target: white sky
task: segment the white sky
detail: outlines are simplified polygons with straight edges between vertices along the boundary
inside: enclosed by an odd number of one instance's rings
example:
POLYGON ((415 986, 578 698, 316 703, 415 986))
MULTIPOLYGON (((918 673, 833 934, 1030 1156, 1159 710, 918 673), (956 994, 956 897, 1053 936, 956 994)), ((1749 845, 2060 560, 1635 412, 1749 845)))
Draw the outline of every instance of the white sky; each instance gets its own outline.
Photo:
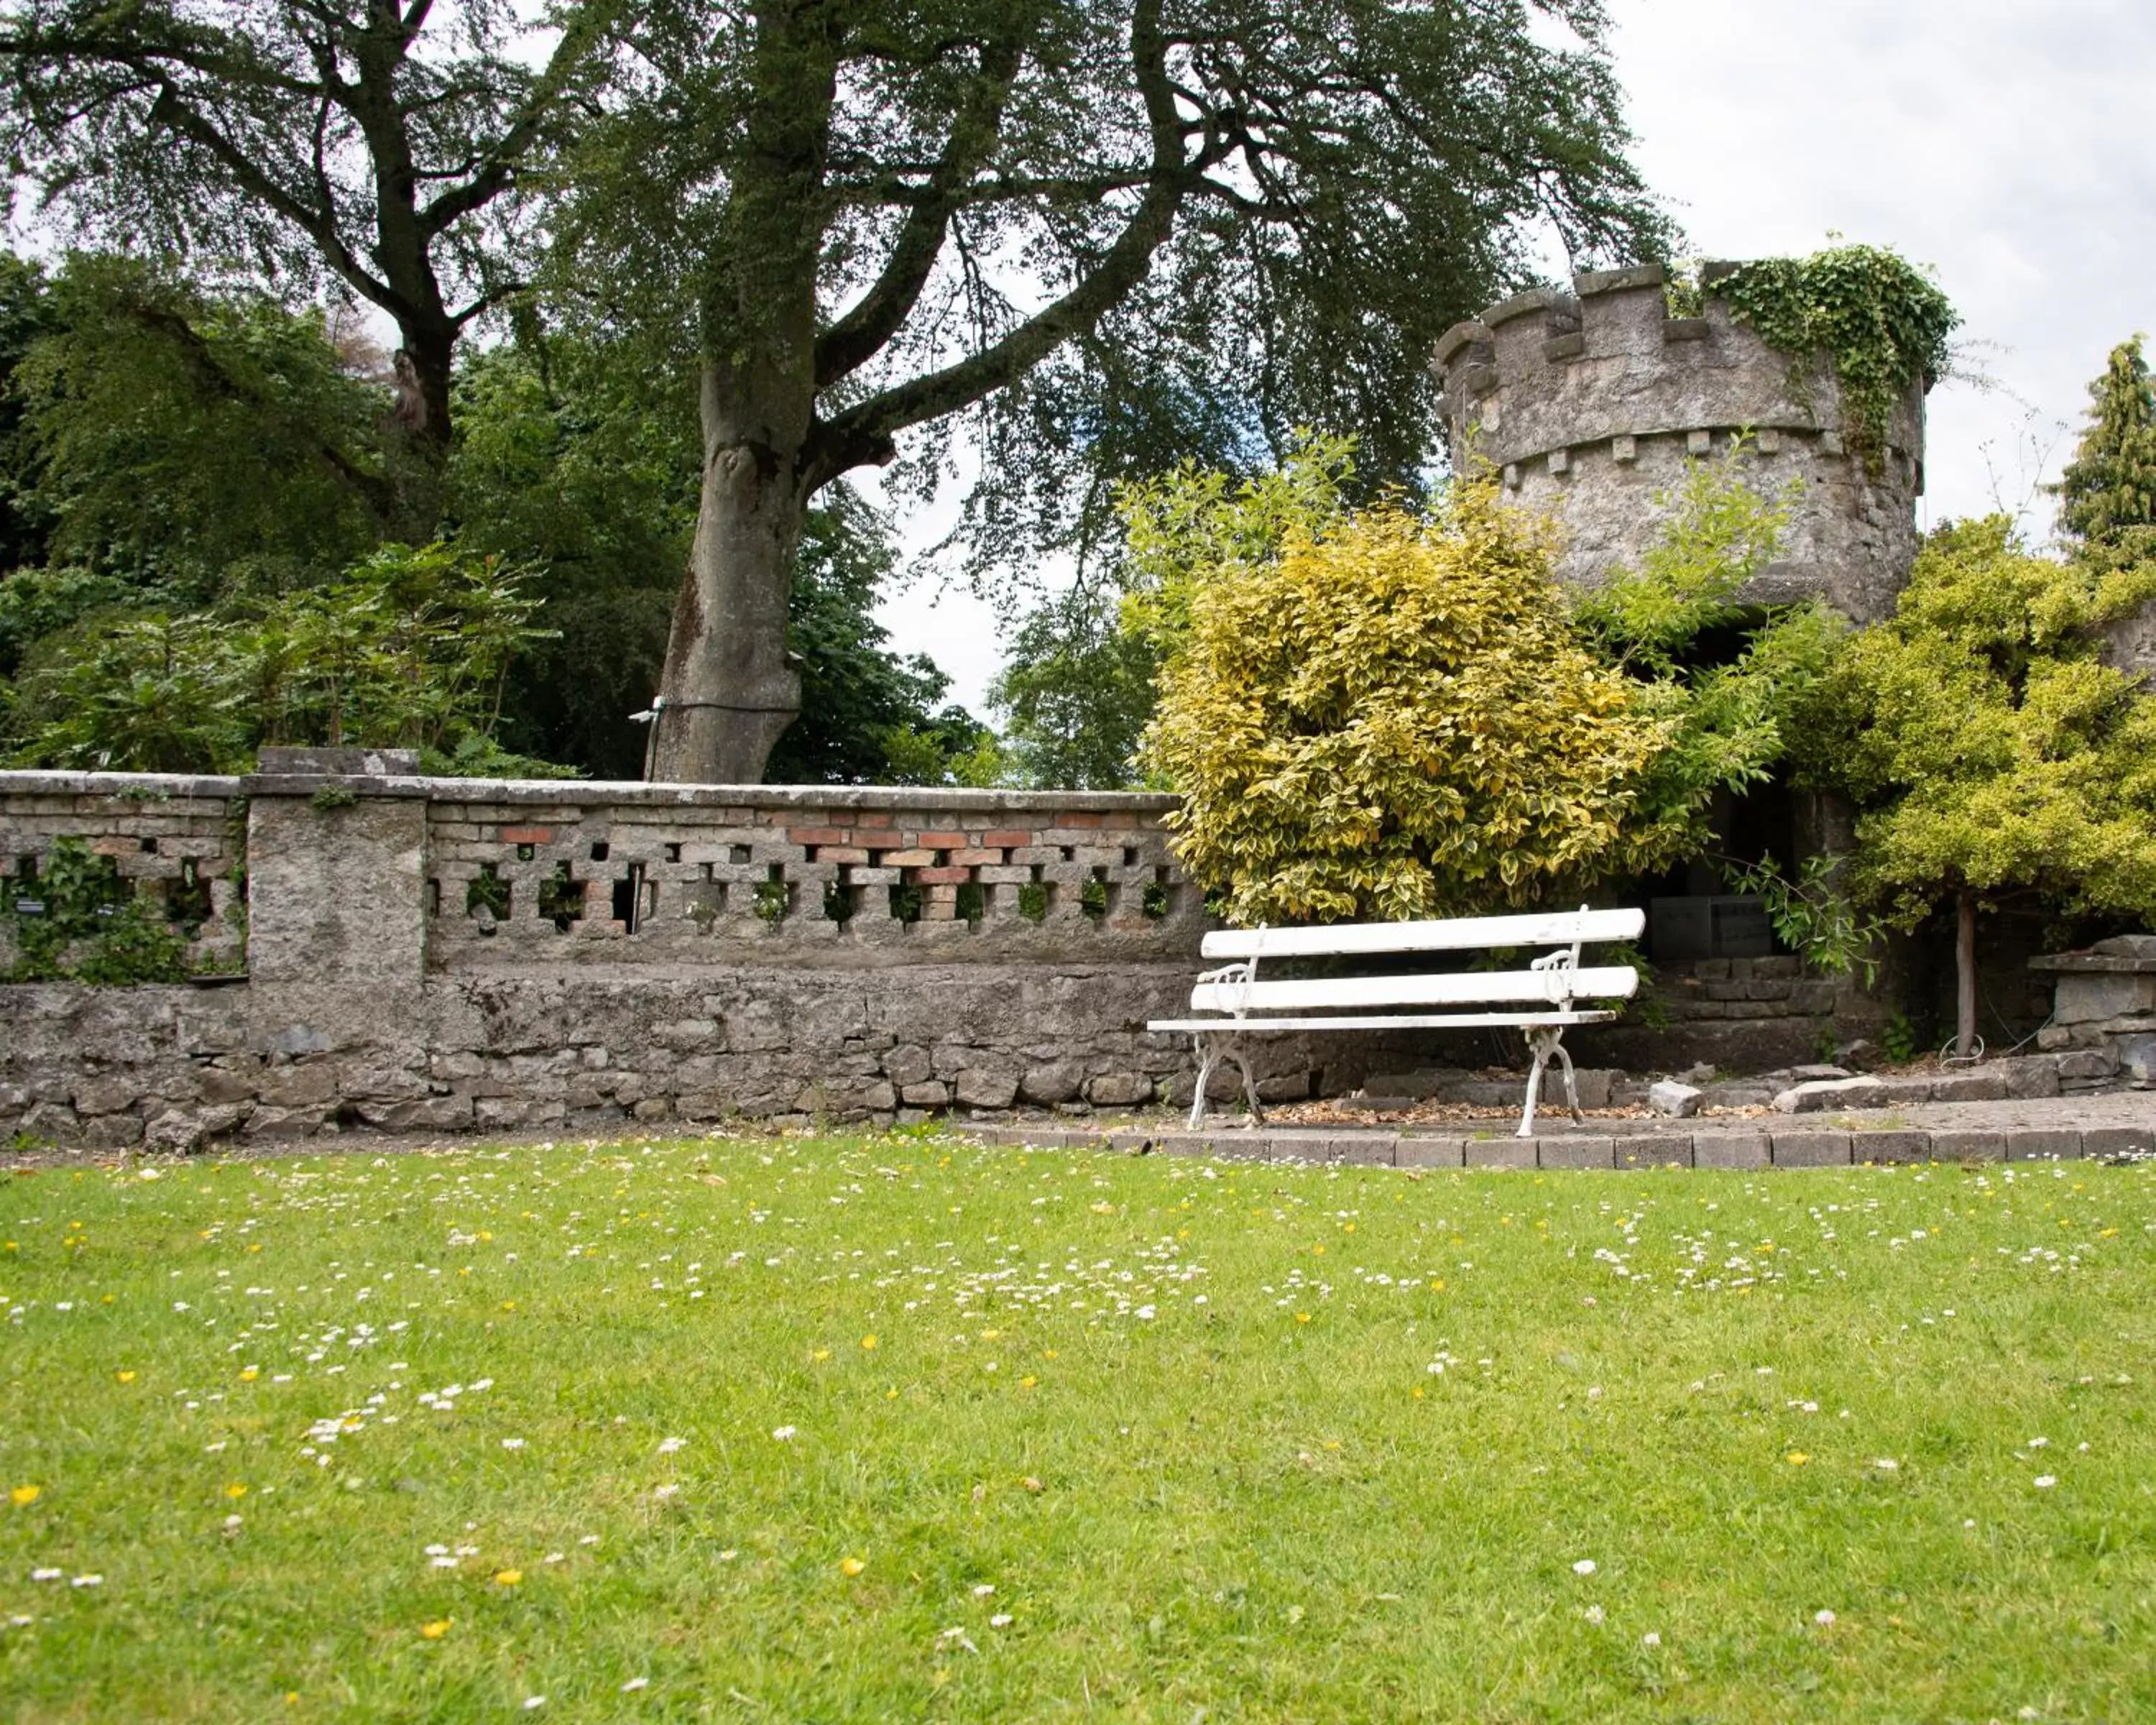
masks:
MULTIPOLYGON (((2115 342, 2156 322, 2156 5, 2138 0, 1609 0, 1620 28, 1614 44, 1647 182, 1670 203, 1700 255, 1733 259, 1810 253, 1833 235, 1889 246, 1930 267, 1961 312, 1972 362, 1999 382, 1994 392, 1945 383, 1931 398, 1926 520, 2026 507, 2032 532, 2048 531, 2051 506, 2032 489, 2056 475, 2081 424, 2087 387, 2115 342)), ((1000 652, 993 616, 965 593, 919 587, 889 599, 878 612, 901 650, 928 652, 954 679, 953 696, 979 711, 1000 652)), ((916 545, 934 536, 925 521, 907 533, 916 545)))

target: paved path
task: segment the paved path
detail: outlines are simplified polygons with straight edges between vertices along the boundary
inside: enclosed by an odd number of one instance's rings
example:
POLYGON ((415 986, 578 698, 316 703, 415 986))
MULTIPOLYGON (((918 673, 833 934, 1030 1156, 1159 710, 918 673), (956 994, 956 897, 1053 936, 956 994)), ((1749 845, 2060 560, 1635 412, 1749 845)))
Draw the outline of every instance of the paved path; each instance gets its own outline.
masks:
POLYGON ((983 1142, 1207 1155, 1259 1160, 1336 1161, 1400 1167, 1630 1168, 1690 1166, 1748 1168, 1938 1161, 2052 1160, 2156 1154, 2156 1092, 2129 1092, 2020 1101, 1936 1103, 1835 1116, 1765 1115, 1687 1121, 1616 1119, 1539 1121, 1536 1137, 1522 1140, 1512 1133, 1516 1117, 1399 1126, 1321 1125, 1214 1126, 1190 1132, 1178 1120, 1095 1125, 982 1123, 953 1128, 983 1142))

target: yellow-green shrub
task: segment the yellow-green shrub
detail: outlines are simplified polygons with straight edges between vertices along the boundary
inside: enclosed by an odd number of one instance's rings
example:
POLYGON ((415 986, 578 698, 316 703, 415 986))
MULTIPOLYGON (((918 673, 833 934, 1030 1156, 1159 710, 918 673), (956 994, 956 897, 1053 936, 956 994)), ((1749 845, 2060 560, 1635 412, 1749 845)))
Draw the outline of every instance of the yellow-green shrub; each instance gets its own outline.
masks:
POLYGON ((1228 917, 1239 924, 1346 918, 1389 920, 1531 902, 1588 875, 1619 845, 1640 771, 1663 743, 1671 722, 1638 699, 1639 685, 1584 651, 1553 578, 1554 531, 1537 516, 1501 506, 1492 486, 1461 482, 1428 521, 1384 506, 1331 523, 1322 541, 1291 531, 1278 558, 1192 588, 1187 642, 1163 670, 1160 704, 1145 743, 1147 766, 1183 793, 1177 850, 1194 875, 1224 894, 1228 917))

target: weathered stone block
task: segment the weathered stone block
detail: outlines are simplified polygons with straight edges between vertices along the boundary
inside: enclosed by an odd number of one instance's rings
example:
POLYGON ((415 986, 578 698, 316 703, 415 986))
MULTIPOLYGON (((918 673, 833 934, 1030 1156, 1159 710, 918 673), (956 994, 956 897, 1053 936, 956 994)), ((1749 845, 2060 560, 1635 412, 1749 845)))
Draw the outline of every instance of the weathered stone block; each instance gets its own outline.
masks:
POLYGON ((1691 1167, 1693 1158, 1693 1137, 1684 1133, 1621 1135, 1613 1137, 1613 1165, 1620 1168, 1640 1168, 1674 1166, 1691 1167))
POLYGON ((2156 1153, 2156 1124, 2141 1126, 2087 1127, 2082 1132, 2083 1155, 2089 1158, 2145 1157, 2156 1153))
POLYGON ((1409 1133, 1399 1140, 1395 1153, 1395 1165, 1403 1168, 1458 1168, 1464 1165, 1464 1137, 1409 1133))
POLYGON ((1080 1096, 1086 1076, 1081 1063, 1065 1059, 1029 1067, 1019 1081, 1019 1094, 1024 1100, 1047 1106, 1070 1101, 1080 1096))
POLYGON ((1933 1081, 1929 1099, 1934 1102, 2003 1100, 2007 1095, 2006 1075, 1994 1068, 1984 1068, 1973 1070, 1944 1073, 1933 1081))
POLYGON ((2062 1083, 2103 1080, 2113 1077, 2118 1070, 2118 1061, 2107 1050, 2084 1049, 2061 1055, 2057 1060, 2057 1071, 2062 1083))
POLYGON ((1771 1134, 1771 1162, 1777 1168, 1847 1166, 1852 1161, 1851 1135, 1845 1132, 1808 1131, 1804 1132, 1778 1132, 1771 1134))
POLYGON ((311 1062, 305 1064, 270 1068, 264 1070, 255 1092, 265 1107, 275 1110, 290 1110, 328 1104, 338 1096, 340 1075, 336 1065, 328 1062, 311 1062))
POLYGON ((1887 1087, 1875 1077, 1861 1076, 1845 1079, 1808 1081, 1793 1086, 1775 1095, 1771 1105, 1777 1112, 1797 1114, 1881 1107, 1887 1104, 1887 1087))
POLYGON ((950 1087, 939 1081, 929 1080, 904 1086, 899 1091, 901 1100, 911 1108, 936 1109, 947 1106, 952 1098, 950 1087))
POLYGON ((2053 1098, 2060 1094, 2060 1077, 2057 1060, 2049 1055, 2039 1055, 2004 1060, 1998 1064, 2006 1082, 2008 1096, 2016 1099, 2053 1098))
POLYGON ((1116 1072, 1094 1077, 1086 1086, 1086 1096, 1095 1106, 1113 1107, 1140 1106, 1150 1102, 1154 1096, 1153 1081, 1138 1073, 1116 1072))
POLYGON ((971 1107, 997 1109, 1009 1107, 1017 1096, 1018 1081, 1009 1076, 971 1067, 957 1074, 953 1091, 958 1103, 971 1107))
POLYGON ((1932 1158, 1946 1163, 1991 1162, 2006 1159, 2006 1139, 2002 1132, 1970 1130, 1938 1130, 1932 1132, 1932 1158))
POLYGON ((94 1074, 75 1083, 69 1098, 77 1114, 85 1117, 118 1113, 132 1108, 143 1094, 144 1084, 139 1075, 126 1071, 94 1074))
POLYGON ((1395 1166, 1399 1139, 1393 1133, 1379 1132, 1363 1132, 1332 1136, 1327 1142, 1327 1157, 1330 1161, 1367 1166, 1395 1166))
POLYGON ((1532 1168, 1537 1166, 1537 1147, 1536 1140, 1510 1137, 1470 1137, 1464 1141, 1464 1165, 1471 1168, 1532 1168))
POLYGON ((2079 1130, 2065 1128, 2019 1128, 2005 1133, 2007 1158, 2012 1161, 2061 1160, 2079 1159, 2082 1155, 2082 1133, 2079 1130))
POLYGON ((308 1137, 319 1132, 327 1118, 320 1108, 294 1107, 264 1106, 256 1107, 245 1121, 245 1136, 254 1139, 281 1140, 308 1137))
POLYGON ((2112 973, 2059 974, 2055 984, 2053 1020, 2056 1024, 2068 1025, 2156 1010, 2156 976, 2112 973))
POLYGON ((1538 1139, 1538 1166, 1546 1168, 1610 1168, 1614 1167, 1613 1139, 1598 1135, 1544 1137, 1538 1139))
POLYGON ((2122 1036, 2116 1040, 2114 1045, 2121 1066, 2121 1075, 2133 1086, 2138 1088, 2156 1087, 2156 1034, 2138 1034, 2122 1036))
POLYGON ((1856 1162, 1881 1164, 1919 1163, 1932 1160, 1932 1136, 1928 1132, 1907 1130, 1865 1131, 1852 1135, 1852 1151, 1856 1162))
POLYGON ((1693 1135, 1693 1159, 1695 1167, 1732 1169, 1763 1168, 1771 1165, 1771 1140, 1768 1134, 1701 1131, 1693 1135))
POLYGON ((1326 1133, 1312 1131, 1281 1130, 1267 1129, 1265 1133, 1268 1160, 1324 1163, 1332 1159, 1331 1138, 1326 1133))
POLYGON ((1697 1114, 1702 1101, 1702 1092, 1696 1087, 1672 1080, 1661 1080, 1651 1085, 1647 1091, 1647 1105, 1655 1112, 1668 1117, 1689 1118, 1697 1114))
POLYGON ((470 1096, 446 1096, 386 1103, 363 1104, 358 1110, 361 1118, 368 1123, 393 1132, 427 1132, 469 1129, 475 1122, 475 1104, 470 1096))

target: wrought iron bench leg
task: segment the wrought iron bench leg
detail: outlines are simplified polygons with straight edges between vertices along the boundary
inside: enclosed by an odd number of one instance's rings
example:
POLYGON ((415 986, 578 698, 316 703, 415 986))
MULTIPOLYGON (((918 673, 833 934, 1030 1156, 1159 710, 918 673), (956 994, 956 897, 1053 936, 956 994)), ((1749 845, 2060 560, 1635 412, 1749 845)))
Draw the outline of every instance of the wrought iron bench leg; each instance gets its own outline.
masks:
POLYGON ((1251 1067, 1239 1041, 1229 1045, 1229 1056, 1240 1070, 1252 1125, 1263 1124, 1264 1118, 1251 1067))
POLYGON ((1532 1137, 1542 1077, 1553 1056, 1563 1072, 1568 1107, 1575 1123, 1584 1123, 1578 1098, 1575 1072, 1568 1051, 1562 1045, 1563 1027, 1527 1029, 1525 1033, 1532 1054, 1521 1123, 1516 1136, 1524 1138, 1532 1137))
POLYGON ((1201 1126, 1206 1105, 1208 1087, 1211 1074, 1219 1060, 1220 1051, 1214 1040, 1201 1031, 1194 1036, 1194 1049, 1199 1060, 1193 1103, 1188 1122, 1188 1128, 1194 1130, 1201 1126))

